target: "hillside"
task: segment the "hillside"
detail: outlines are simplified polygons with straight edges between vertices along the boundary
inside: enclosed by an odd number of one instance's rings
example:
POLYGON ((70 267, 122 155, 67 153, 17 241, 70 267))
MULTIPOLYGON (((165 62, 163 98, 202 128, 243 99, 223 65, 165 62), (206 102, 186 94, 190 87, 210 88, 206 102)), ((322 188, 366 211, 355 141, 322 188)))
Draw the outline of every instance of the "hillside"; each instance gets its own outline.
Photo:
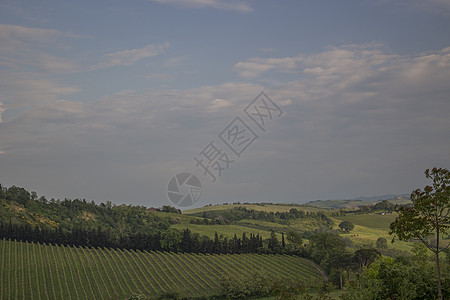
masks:
MULTIPOLYGON (((48 200, 24 189, 13 186, 0 191, 0 299, 18 298, 35 299, 59 298, 70 299, 89 298, 128 299, 132 296, 152 296, 201 298, 218 295, 226 290, 226 295, 238 295, 244 290, 254 290, 249 295, 273 295, 280 286, 284 290, 294 289, 296 294, 306 290, 314 294, 326 286, 342 287, 344 282, 364 275, 363 269, 381 254, 411 263, 415 259, 411 252, 414 242, 397 241, 390 244, 389 226, 396 218, 394 201, 408 203, 402 198, 372 202, 353 208, 318 207, 308 204, 240 203, 207 206, 182 212, 174 207, 150 208, 128 205, 99 204, 78 199, 48 200), (354 227, 349 229, 339 225, 346 220, 354 227), (264 292, 266 286, 271 286, 270 292, 264 292), (339 267, 343 262, 347 269, 339 267), (248 287, 257 287, 258 291, 248 287)), ((341 206, 346 202, 328 201, 323 206, 341 206)))
MULTIPOLYGON (((353 200, 328 200, 322 201, 325 207, 314 206, 309 203, 305 205, 287 204, 240 204, 210 205, 200 208, 183 211, 183 215, 208 217, 208 220, 215 219, 227 219, 231 211, 241 209, 263 212, 276 215, 289 212, 291 209, 302 210, 309 213, 323 213, 331 222, 320 219, 310 218, 280 219, 274 220, 269 217, 264 220, 260 220, 253 218, 240 218, 225 225, 209 225, 205 226, 192 224, 182 223, 175 225, 176 228, 188 227, 192 231, 211 236, 215 232, 230 237, 235 230, 239 232, 250 230, 262 233, 264 237, 269 234, 272 229, 278 233, 292 231, 301 233, 306 241, 310 233, 330 227, 342 237, 347 240, 352 249, 357 249, 361 247, 375 247, 376 240, 381 237, 388 240, 388 250, 382 250, 387 255, 400 255, 411 250, 412 243, 400 241, 389 243, 392 238, 389 234, 389 227, 396 215, 377 208, 383 206, 385 200, 372 202, 358 201, 370 206, 359 206, 354 209, 364 208, 362 212, 345 209, 342 213, 340 209, 335 209, 331 206, 341 207, 344 202, 353 200), (338 225, 346 220, 352 222, 356 227, 349 233, 340 232, 338 225), (365 207, 374 208, 376 211, 364 210, 365 207)), ((410 203, 409 199, 399 198, 401 199, 390 199, 388 203, 405 204, 410 203)))
MULTIPOLYGON (((238 240, 246 237, 257 236, 263 240, 263 248, 267 250, 270 233, 274 230, 279 242, 283 239, 282 234, 291 231, 298 232, 306 242, 311 234, 320 230, 327 230, 331 228, 352 243, 353 247, 374 246, 377 239, 382 236, 390 241, 389 224, 394 220, 393 215, 378 215, 382 210, 375 212, 368 209, 364 212, 346 213, 330 207, 343 207, 347 200, 329 200, 304 204, 240 203, 208 206, 182 211, 167 206, 159 209, 149 209, 141 206, 102 204, 97 204, 83 200, 48 200, 15 186, 2 189, 0 196, 0 226, 10 226, 7 224, 19 224, 22 235, 31 236, 27 241, 59 243, 71 245, 133 249, 153 251, 185 251, 181 238, 184 231, 189 230, 191 236, 199 246, 196 251, 207 253, 218 252, 212 247, 213 240, 217 234, 220 244, 227 244, 226 253, 243 252, 248 250, 238 249, 230 242, 237 235, 238 240), (356 226, 350 234, 339 232, 338 224, 345 220, 353 222, 356 226), (44 235, 54 235, 57 230, 56 238, 48 238, 32 239, 44 235), (322 207, 312 206, 319 203, 322 207), (177 242, 166 242, 171 239, 177 242)), ((403 242, 388 245, 391 249, 410 251, 410 244, 403 242)), ((357 206, 361 208, 371 208, 381 207, 386 201, 369 202, 359 201, 373 206, 357 206)), ((399 203, 410 201, 404 198, 390 199, 389 203, 395 201, 399 203)), ((14 238, 20 237, 13 233, 3 237, 14 238)))
POLYGON ((393 204, 402 205, 412 203, 406 196, 402 195, 397 196, 393 195, 387 195, 384 197, 381 196, 377 197, 360 197, 360 199, 333 200, 317 200, 308 202, 307 205, 314 207, 321 208, 344 209, 356 209, 361 206, 374 205, 383 201, 388 201, 393 204))
POLYGON ((91 249, 80 247, 66 247, 0 240, 0 299, 122 299, 129 298, 134 294, 144 295, 152 299, 162 295, 179 295, 185 297, 207 297, 221 294, 221 280, 230 277, 241 280, 246 280, 257 274, 275 274, 281 281, 294 280, 307 283, 324 280, 322 276, 313 264, 309 261, 298 257, 282 255, 258 255, 254 254, 234 255, 213 255, 183 254, 101 249, 91 249))

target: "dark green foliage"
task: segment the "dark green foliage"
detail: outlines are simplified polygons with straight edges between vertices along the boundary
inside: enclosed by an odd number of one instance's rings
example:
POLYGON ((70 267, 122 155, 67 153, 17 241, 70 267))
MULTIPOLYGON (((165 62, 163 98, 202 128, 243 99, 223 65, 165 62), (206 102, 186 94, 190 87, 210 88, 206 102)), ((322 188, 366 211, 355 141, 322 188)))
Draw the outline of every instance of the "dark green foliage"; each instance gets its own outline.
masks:
POLYGON ((361 206, 357 211, 357 212, 364 213, 380 211, 389 212, 393 212, 395 209, 395 205, 388 201, 389 200, 384 200, 382 201, 377 203, 373 205, 371 205, 361 206))
POLYGON ((174 252, 178 252, 180 249, 180 244, 182 240, 182 237, 179 231, 171 229, 164 231, 161 235, 161 248, 166 251, 174 252))
POLYGON ((376 248, 383 249, 387 249, 388 247, 387 240, 385 238, 381 237, 379 237, 376 242, 376 248))
POLYGON ((288 224, 289 220, 300 219, 315 219, 330 227, 333 224, 327 215, 322 212, 307 212, 293 208, 288 212, 273 212, 259 211, 252 209, 248 209, 245 207, 236 207, 226 210, 206 211, 192 215, 208 219, 210 220, 205 223, 210 224, 229 224, 229 223, 245 219, 261 220, 283 224, 288 224))
POLYGON ((291 230, 289 230, 288 232, 287 230, 286 237, 287 239, 290 244, 293 244, 297 246, 302 246, 303 244, 303 239, 301 234, 295 231, 291 230))
POLYGON ((427 185, 423 190, 419 189, 414 190, 411 195, 412 206, 404 206, 398 207, 397 211, 399 215, 391 225, 391 234, 395 234, 400 240, 408 240, 414 238, 419 240, 436 255, 436 268, 438 280, 438 291, 439 299, 443 299, 442 292, 440 265, 439 254, 449 247, 449 242, 446 247, 442 247, 441 239, 447 234, 450 227, 450 170, 439 168, 434 168, 430 171, 428 168, 425 172, 426 177, 432 181, 432 186, 427 185), (429 236, 434 236, 434 242, 430 243, 429 236))
POLYGON ((8 200, 0 198, 1 205, 0 210, 0 238, 8 238, 32 242, 49 243, 63 245, 73 245, 91 247, 101 247, 153 251, 163 251, 199 253, 265 253, 269 251, 278 254, 281 250, 277 243, 269 242, 271 249, 264 248, 262 238, 259 234, 247 236, 245 232, 238 238, 230 239, 216 235, 213 241, 209 237, 193 234, 187 229, 182 232, 170 229, 170 225, 177 222, 176 217, 159 213, 154 211, 162 211, 179 214, 179 210, 169 206, 165 206, 161 209, 149 209, 139 206, 114 205, 110 202, 97 204, 83 200, 55 200, 47 201, 44 197, 38 198, 35 192, 29 193, 24 189, 13 186, 9 189, 1 187, 1 195, 8 195, 8 200), (23 204, 19 205, 15 200, 25 204, 30 208, 25 208, 23 204))
POLYGON ((343 272, 346 271, 349 276, 350 269, 355 265, 354 260, 354 256, 347 252, 335 252, 328 256, 326 269, 330 275, 329 278, 330 281, 341 289, 343 288, 345 282, 344 281, 343 272))
POLYGON ((251 276, 245 277, 222 277, 221 280, 222 295, 228 299, 246 299, 252 297, 257 297, 278 296, 278 299, 297 299, 297 296, 306 292, 306 286, 304 282, 290 278, 281 278, 274 275, 261 272, 254 272, 251 276))
POLYGON ((345 252, 345 244, 341 237, 335 234, 326 232, 320 232, 315 234, 310 237, 310 243, 308 246, 310 253, 311 258, 317 263, 323 266, 326 264, 326 260, 330 257, 331 254, 338 252, 345 252))
MULTIPOLYGON (((437 295, 435 291, 437 288, 437 281, 434 275, 434 271, 431 265, 413 264, 410 266, 405 265, 398 261, 388 257, 383 257, 372 264, 370 268, 366 269, 360 279, 362 287, 357 298, 362 299, 400 299, 404 300, 411 299, 417 300, 428 299, 437 299, 437 295)), ((450 290, 446 286, 448 278, 444 277, 444 299, 448 299, 450 290)))
POLYGON ((368 268, 372 262, 373 262, 381 255, 379 251, 377 249, 371 248, 364 248, 357 250, 354 255, 354 260, 360 272, 363 272, 365 268, 368 268))
POLYGON ((159 211, 163 212, 172 213, 181 214, 181 210, 171 206, 169 206, 165 205, 167 206, 162 206, 162 207, 159 211))
POLYGON ((348 221, 344 221, 340 223, 339 226, 340 229, 348 233, 349 232, 354 229, 354 224, 352 222, 348 221))
POLYGON ((274 230, 272 230, 270 236, 268 245, 268 249, 274 253, 276 253, 279 249, 280 247, 279 242, 277 238, 276 234, 274 230))

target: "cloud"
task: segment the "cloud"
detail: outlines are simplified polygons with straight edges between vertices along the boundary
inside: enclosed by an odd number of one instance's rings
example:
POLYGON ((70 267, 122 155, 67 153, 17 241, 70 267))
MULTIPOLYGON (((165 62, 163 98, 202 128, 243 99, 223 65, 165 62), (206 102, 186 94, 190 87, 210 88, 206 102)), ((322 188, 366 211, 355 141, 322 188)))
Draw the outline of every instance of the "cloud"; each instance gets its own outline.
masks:
MULTIPOLYGON (((225 177, 214 185, 208 185, 207 179, 202 178, 205 188, 204 202, 243 199, 247 201, 269 201, 280 198, 285 202, 316 199, 332 195, 336 197, 355 196, 383 191, 398 193, 411 190, 418 181, 411 174, 421 175, 423 170, 434 165, 449 165, 450 140, 446 138, 450 127, 449 110, 450 48, 413 55, 394 55, 385 44, 371 43, 362 45, 346 45, 327 48, 320 52, 289 57, 254 59, 253 63, 270 66, 266 72, 290 72, 295 79, 268 88, 258 84, 233 82, 187 89, 151 89, 144 91, 124 90, 88 103, 54 99, 52 103, 35 108, 14 119, 0 122, 1 166, 11 171, 9 178, 30 182, 47 190, 67 186, 59 193, 64 197, 80 197, 79 190, 85 191, 86 198, 102 201, 111 200, 121 203, 128 200, 147 205, 164 205, 167 182, 177 171, 196 171, 193 157, 221 132, 232 119, 243 114, 243 110, 262 89, 286 112, 231 168, 225 177), (54 179, 50 185, 44 178, 54 179)), ((70 92, 70 86, 52 86, 58 93, 70 92)))
POLYGON ((175 57, 165 60, 164 62, 164 66, 167 67, 176 67, 180 65, 185 61, 186 61, 187 57, 188 56, 177 56, 179 57, 175 57))
POLYGON ((73 62, 64 58, 51 54, 56 49, 60 49, 66 47, 62 41, 65 39, 82 38, 82 36, 53 29, 48 29, 34 28, 5 24, 0 24, 0 39, 2 42, 0 45, 0 56, 2 60, 2 64, 9 67, 6 71, 13 71, 36 68, 43 74, 72 73, 80 68, 73 62))
MULTIPOLYGON (((52 54, 61 49, 66 49, 65 43, 67 39, 85 38, 79 35, 52 29, 35 28, 6 24, 0 24, 0 53, 1 65, 5 66, 0 70, 0 89, 2 93, 3 110, 16 109, 22 111, 35 108, 39 106, 48 104, 62 96, 81 90, 74 85, 65 83, 55 75, 72 73, 81 70, 80 66, 74 62, 63 57, 52 54)), ((5 121, 5 112, 3 119, 5 121)))
POLYGON ((379 0, 374 2, 382 5, 393 5, 394 7, 398 7, 402 9, 409 8, 417 9, 434 13, 446 15, 450 15, 450 1, 446 0, 394 0, 396 1, 390 0, 379 0))
POLYGON ((93 68, 101 68, 122 65, 128 66, 133 64, 137 61, 144 58, 152 57, 164 52, 164 50, 171 45, 167 42, 163 44, 148 45, 142 48, 131 49, 108 54, 104 55, 103 61, 93 68))
POLYGON ((57 39, 64 38, 85 38, 86 36, 79 35, 68 32, 63 32, 58 30, 52 29, 34 28, 8 24, 0 24, 0 39, 3 41, 0 45, 0 53, 5 54, 14 54, 16 50, 25 45, 28 45, 36 43, 43 44, 56 41, 57 39))
POLYGON ((0 104, 0 123, 4 122, 2 120, 2 113, 6 110, 3 106, 3 104, 1 101, 0 104))
POLYGON ((27 72, 8 72, 4 73, 0 73, 0 90, 2 90, 3 102, 5 104, 5 108, 14 108, 26 106, 34 107, 50 103, 55 100, 60 96, 70 94, 81 90, 78 87, 58 82, 58 80, 50 78, 45 78, 41 73, 27 72))
POLYGON ((33 41, 44 42, 53 39, 62 35, 60 31, 54 29, 50 29, 32 28, 22 26, 6 24, 0 24, 0 37, 9 41, 14 40, 33 41))
POLYGON ((383 49, 384 45, 379 43, 371 43, 360 45, 346 45, 339 47, 330 47, 328 51, 310 55, 304 55, 300 54, 296 56, 276 58, 261 58, 255 57, 243 62, 236 63, 233 68, 238 71, 240 77, 256 77, 266 72, 274 70, 280 72, 302 72, 319 75, 323 77, 332 76, 339 73, 344 74, 351 73, 355 68, 359 68, 370 65, 386 63, 387 60, 392 58, 393 56, 385 53, 383 49))
POLYGON ((152 0, 155 2, 177 6, 183 6, 195 8, 205 8, 209 7, 221 10, 231 10, 240 12, 245 13, 254 11, 252 7, 246 3, 241 1, 236 1, 230 2, 232 1, 218 0, 152 0))
POLYGON ((298 63, 302 60, 302 56, 294 56, 296 57, 274 58, 252 58, 245 62, 241 62, 234 64, 233 68, 239 72, 239 76, 249 78, 258 76, 265 72, 272 70, 276 70, 284 72, 293 70, 298 67, 298 63))

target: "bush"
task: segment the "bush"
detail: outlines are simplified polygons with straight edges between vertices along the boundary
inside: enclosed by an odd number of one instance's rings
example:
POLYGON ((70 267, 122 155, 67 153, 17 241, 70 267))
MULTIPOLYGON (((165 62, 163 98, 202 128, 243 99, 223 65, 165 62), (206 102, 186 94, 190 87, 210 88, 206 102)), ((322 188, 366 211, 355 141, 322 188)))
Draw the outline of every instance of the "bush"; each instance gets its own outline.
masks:
POLYGON ((380 237, 379 237, 376 242, 376 248, 383 249, 387 249, 388 247, 387 241, 386 238, 380 237))
POLYGON ((270 275, 260 272, 256 272, 248 277, 224 277, 221 279, 222 295, 228 299, 244 299, 250 297, 262 297, 276 295, 281 299, 295 299, 298 294, 305 292, 305 287, 303 283, 297 280, 282 278, 271 277, 270 275))
MULTIPOLYGON (((437 282, 434 269, 431 265, 425 265, 415 264, 411 267, 404 265, 397 260, 387 257, 382 257, 376 261, 367 269, 364 272, 360 279, 361 287, 359 299, 415 299, 419 300, 433 299, 437 299, 437 282)), ((444 276, 443 290, 444 298, 448 296, 445 277, 444 276)))

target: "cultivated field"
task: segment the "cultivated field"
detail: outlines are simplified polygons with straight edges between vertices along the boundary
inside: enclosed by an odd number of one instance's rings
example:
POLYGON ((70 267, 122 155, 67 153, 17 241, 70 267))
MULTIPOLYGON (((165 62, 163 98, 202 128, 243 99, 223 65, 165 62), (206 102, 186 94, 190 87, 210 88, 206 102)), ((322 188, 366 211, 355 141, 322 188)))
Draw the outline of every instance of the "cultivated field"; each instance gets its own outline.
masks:
POLYGON ((231 276, 237 278, 251 275, 258 271, 274 274, 282 278, 293 278, 306 281, 322 280, 321 275, 310 261, 293 256, 245 254, 239 255, 213 255, 168 253, 102 249, 94 249, 38 244, 5 240, 0 240, 0 299, 126 299, 137 293, 152 297, 177 290, 184 296, 195 297, 216 295, 220 293, 220 280, 222 276, 231 276))

